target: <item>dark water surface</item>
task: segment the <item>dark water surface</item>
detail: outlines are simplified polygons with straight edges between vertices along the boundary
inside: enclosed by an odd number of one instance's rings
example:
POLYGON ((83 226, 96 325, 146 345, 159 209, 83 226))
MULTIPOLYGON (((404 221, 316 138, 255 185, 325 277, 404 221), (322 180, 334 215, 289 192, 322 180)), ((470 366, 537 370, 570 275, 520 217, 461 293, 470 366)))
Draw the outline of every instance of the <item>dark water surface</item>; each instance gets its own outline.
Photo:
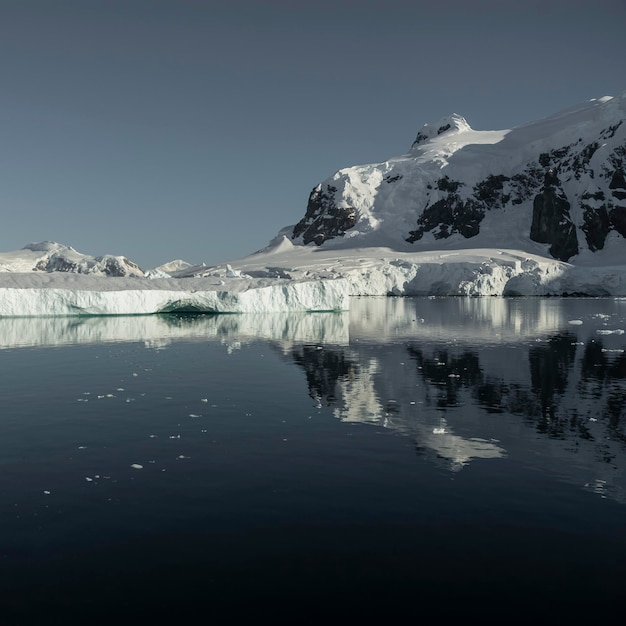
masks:
POLYGON ((237 316, 17 319, 0 319, 0 624, 93 623, 121 618, 143 623, 161 618, 207 623, 267 617, 296 623, 373 618, 415 623, 477 617, 484 623, 583 619, 622 625, 626 580, 626 299, 354 299, 351 314, 237 316))

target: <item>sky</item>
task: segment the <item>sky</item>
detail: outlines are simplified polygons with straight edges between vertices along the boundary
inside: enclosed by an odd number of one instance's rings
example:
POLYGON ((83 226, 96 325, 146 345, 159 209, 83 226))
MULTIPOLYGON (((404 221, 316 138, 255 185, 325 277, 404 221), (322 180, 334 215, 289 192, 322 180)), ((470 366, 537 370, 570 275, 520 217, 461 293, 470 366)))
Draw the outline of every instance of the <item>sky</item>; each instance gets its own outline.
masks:
POLYGON ((464 116, 475 130, 511 128, 541 118, 581 102, 626 91, 626 0, 447 0, 298 0, 0 0, 0 251, 16 250, 31 242, 50 240, 70 245, 85 255, 122 254, 147 269, 174 259, 213 264, 239 258, 266 246, 279 230, 302 219, 311 189, 342 167, 380 161, 407 152, 421 126, 454 112, 464 116))

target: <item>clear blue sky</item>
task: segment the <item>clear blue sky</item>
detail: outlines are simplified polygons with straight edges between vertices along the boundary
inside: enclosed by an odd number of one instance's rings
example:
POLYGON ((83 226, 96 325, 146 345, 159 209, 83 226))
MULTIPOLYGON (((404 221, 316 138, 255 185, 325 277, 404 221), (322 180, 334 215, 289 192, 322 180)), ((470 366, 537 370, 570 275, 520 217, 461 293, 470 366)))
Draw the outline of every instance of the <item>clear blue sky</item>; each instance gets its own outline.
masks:
POLYGON ((88 254, 124 254, 146 269, 175 258, 213 263, 241 257, 264 246, 280 228, 302 218, 311 187, 343 166, 379 161, 406 152, 420 127, 454 111, 465 116, 475 129, 507 128, 529 122, 593 97, 618 94, 626 89, 626 0, 492 0, 405 1, 335 0, 0 0, 0 161, 1 251, 15 250, 32 241, 55 240, 88 254))

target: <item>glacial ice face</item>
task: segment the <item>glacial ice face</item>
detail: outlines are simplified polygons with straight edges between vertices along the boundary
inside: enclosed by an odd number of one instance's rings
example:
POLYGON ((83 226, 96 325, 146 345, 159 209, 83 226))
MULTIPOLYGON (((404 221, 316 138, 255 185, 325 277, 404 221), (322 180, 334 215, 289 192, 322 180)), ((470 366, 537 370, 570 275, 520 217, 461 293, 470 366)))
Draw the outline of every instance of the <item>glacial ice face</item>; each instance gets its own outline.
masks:
POLYGON ((215 284, 202 279, 181 280, 132 280, 99 278, 74 275, 70 280, 67 274, 57 276, 47 275, 45 282, 35 274, 24 279, 24 284, 20 285, 19 277, 12 273, 11 280, 0 280, 0 316, 34 317, 80 315, 139 315, 175 312, 219 313, 248 313, 298 311, 339 311, 349 309, 349 284, 346 280, 263 281, 237 279, 229 282, 225 281, 215 284))

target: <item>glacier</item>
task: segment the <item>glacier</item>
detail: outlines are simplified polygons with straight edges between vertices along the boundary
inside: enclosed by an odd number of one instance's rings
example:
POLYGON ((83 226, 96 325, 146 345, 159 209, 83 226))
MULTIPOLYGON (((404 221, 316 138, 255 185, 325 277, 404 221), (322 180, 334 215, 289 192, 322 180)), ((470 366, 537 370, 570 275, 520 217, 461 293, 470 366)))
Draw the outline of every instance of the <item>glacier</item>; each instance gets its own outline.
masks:
POLYGON ((47 273, 33 272, 29 274, 0 273, 0 316, 7 317, 24 316, 28 317, 102 315, 144 315, 160 313, 245 313, 291 311, 334 311, 347 310, 349 306, 349 286, 346 280, 268 280, 239 277, 216 280, 198 278, 194 279, 143 279, 111 278, 59 272, 47 273))

